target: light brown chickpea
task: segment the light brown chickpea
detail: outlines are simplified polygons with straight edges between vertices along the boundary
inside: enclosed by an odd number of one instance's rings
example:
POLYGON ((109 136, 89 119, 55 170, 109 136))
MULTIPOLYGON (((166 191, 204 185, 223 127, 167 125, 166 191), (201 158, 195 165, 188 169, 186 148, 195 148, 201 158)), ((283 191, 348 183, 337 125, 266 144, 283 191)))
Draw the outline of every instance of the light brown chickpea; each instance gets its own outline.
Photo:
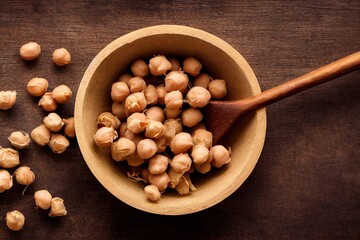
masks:
POLYGON ((22 59, 28 61, 36 59, 40 54, 41 52, 41 47, 38 43, 34 42, 30 42, 26 44, 25 44, 20 48, 19 53, 22 59))
POLYGON ((11 108, 15 105, 16 101, 17 92, 15 91, 0 91, 0 110, 7 110, 11 108))
POLYGON ((148 75, 149 73, 149 68, 147 64, 144 60, 140 59, 136 59, 131 65, 131 70, 134 76, 137 77, 143 77, 148 75))
POLYGON ((188 73, 192 76, 196 76, 199 75, 202 67, 202 65, 198 60, 193 57, 189 57, 185 59, 183 63, 183 68, 184 72, 188 73))
POLYGON ((53 61, 56 65, 60 66, 64 66, 70 64, 71 60, 71 56, 67 49, 63 48, 59 48, 54 51, 52 55, 53 61))
POLYGON ((208 89, 210 93, 212 98, 217 99, 221 99, 225 97, 227 92, 226 83, 224 80, 216 79, 212 81, 211 81, 208 86, 208 89))
POLYGON ((159 55, 150 59, 149 64, 149 68, 152 75, 156 76, 160 76, 164 74, 168 71, 172 69, 172 64, 167 60, 165 56, 161 55, 159 55))
POLYGON ((44 78, 38 78, 38 77, 30 79, 27 85, 27 90, 29 94, 35 97, 39 97, 45 94, 48 88, 48 80, 44 78))

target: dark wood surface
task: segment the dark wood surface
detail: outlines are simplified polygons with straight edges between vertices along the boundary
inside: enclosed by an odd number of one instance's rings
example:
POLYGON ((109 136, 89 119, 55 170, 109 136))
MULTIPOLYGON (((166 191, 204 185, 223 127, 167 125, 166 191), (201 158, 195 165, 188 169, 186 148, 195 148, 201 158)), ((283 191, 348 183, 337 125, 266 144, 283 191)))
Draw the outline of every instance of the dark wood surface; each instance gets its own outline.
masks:
MULTIPOLYGON (((360 73, 356 72, 299 94, 267 107, 268 127, 265 145, 257 166, 246 182, 231 196, 216 206, 195 214, 174 217, 153 215, 131 208, 114 197, 104 189, 91 173, 81 155, 76 140, 72 140, 69 149, 61 155, 55 155, 46 147, 40 147, 32 143, 29 148, 20 152, 21 164, 30 166, 36 174, 36 182, 28 188, 22 197, 23 187, 17 184, 10 190, 0 194, 0 239, 276 239, 360 239, 360 73), (35 210, 33 199, 34 190, 46 188, 54 195, 65 199, 68 215, 62 218, 49 218, 46 211, 35 210), (19 232, 10 232, 5 225, 5 213, 14 209, 18 209, 26 215, 26 226, 19 232)), ((83 74, 93 57, 112 40, 133 30, 157 24, 179 24, 199 28, 214 34, 228 42, 244 56, 252 67, 264 91, 360 49, 360 1, 351 1, 160 1, 0 1, 0 90, 17 90, 18 100, 14 108, 8 111, 0 111, 0 146, 10 147, 7 137, 13 131, 22 129, 29 132, 41 122, 46 113, 37 106, 37 101, 26 93, 26 81, 36 76, 48 78, 51 88, 61 84, 67 84, 76 92, 83 74), (18 53, 19 47, 29 41, 36 41, 42 45, 42 54, 37 61, 26 63, 20 59, 18 53), (66 47, 73 55, 73 63, 65 68, 55 67, 51 61, 51 53, 58 47, 66 47)), ((58 113, 64 117, 73 116, 75 97, 68 104, 61 106, 58 113)))

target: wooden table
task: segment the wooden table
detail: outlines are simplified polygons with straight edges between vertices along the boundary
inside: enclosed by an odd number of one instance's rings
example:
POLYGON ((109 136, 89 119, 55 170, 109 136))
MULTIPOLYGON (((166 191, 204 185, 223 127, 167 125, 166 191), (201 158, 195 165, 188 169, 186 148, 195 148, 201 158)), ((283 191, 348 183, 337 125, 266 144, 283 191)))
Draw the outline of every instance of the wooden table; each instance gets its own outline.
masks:
MULTIPOLYGON (((121 202, 104 189, 90 172, 81 155, 76 140, 72 140, 69 149, 61 155, 54 154, 46 147, 39 147, 33 142, 28 149, 20 151, 21 165, 29 165, 36 174, 36 180, 22 196, 23 187, 15 183, 12 189, 0 194, 0 239, 222 239, 360 239, 360 73, 356 72, 302 93, 268 107, 268 127, 265 145, 257 166, 246 182, 231 196, 219 204, 207 210, 190 215, 173 217, 148 214, 132 208, 121 202), (33 192, 44 187, 54 195, 64 198, 69 215, 62 218, 49 218, 46 211, 36 210, 33 201, 33 192), (5 213, 14 209, 18 209, 26 215, 26 226, 19 232, 10 232, 5 225, 5 213)), ((0 90, 17 90, 18 100, 14 108, 8 111, 0 111, 0 146, 10 147, 7 138, 12 131, 24 130, 29 132, 41 122, 46 113, 37 106, 38 99, 31 98, 26 91, 27 81, 36 76, 48 78, 51 89, 60 84, 67 84, 76 92, 83 74, 93 57, 112 40, 133 30, 152 25, 165 24, 182 24, 202 29, 214 34, 228 42, 244 56, 252 67, 263 90, 268 89, 346 55, 360 50, 360 2, 355 0, 343 1, 110 1, 0 1, 0 90), (36 61, 27 63, 20 59, 18 53, 20 46, 29 41, 36 41, 42 45, 41 57, 36 61), (52 51, 61 47, 67 48, 74 58, 70 66, 62 68, 54 66, 51 60, 52 51)), ((58 112, 63 117, 73 116, 75 95, 68 104, 61 106, 58 112)))

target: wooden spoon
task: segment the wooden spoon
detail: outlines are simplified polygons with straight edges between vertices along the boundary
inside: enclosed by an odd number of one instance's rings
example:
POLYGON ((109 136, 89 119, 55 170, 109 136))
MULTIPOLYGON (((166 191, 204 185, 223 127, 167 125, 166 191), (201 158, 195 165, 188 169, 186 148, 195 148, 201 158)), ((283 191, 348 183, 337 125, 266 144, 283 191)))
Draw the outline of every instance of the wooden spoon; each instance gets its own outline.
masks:
POLYGON ((312 87, 344 75, 360 68, 360 51, 359 51, 313 71, 268 90, 254 96, 245 99, 234 101, 210 101, 204 110, 205 122, 207 130, 213 132, 213 142, 218 143, 221 139, 238 119, 244 114, 248 112, 268 105, 312 87))

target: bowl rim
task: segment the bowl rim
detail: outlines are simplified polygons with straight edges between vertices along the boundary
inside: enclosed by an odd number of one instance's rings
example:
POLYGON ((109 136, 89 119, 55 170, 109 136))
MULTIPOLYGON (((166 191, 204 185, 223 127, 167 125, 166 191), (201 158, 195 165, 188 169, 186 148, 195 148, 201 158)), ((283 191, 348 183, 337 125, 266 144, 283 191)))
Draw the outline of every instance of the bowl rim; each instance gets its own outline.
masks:
POLYGON ((151 213, 163 215, 183 215, 198 212, 213 206, 227 198, 241 186, 249 176, 253 170, 261 154, 265 141, 267 120, 265 107, 255 111, 257 118, 259 129, 254 137, 258 140, 258 144, 256 148, 251 149, 251 154, 256 160, 247 165, 242 174, 243 178, 237 180, 233 183, 231 188, 226 191, 223 196, 216 199, 207 205, 199 204, 195 207, 188 208, 173 212, 163 211, 159 208, 146 208, 127 199, 121 198, 115 194, 107 182, 100 176, 100 172, 93 160, 87 158, 85 153, 89 147, 84 140, 84 129, 81 123, 85 94, 91 78, 104 59, 110 55, 115 50, 122 46, 130 43, 144 37, 148 37, 153 35, 176 34, 197 38, 221 49, 239 64, 243 70, 253 91, 254 95, 259 94, 261 91, 259 83, 251 67, 242 55, 229 44, 215 35, 199 29, 191 27, 179 25, 157 25, 139 29, 126 34, 112 41, 106 46, 96 55, 87 68, 83 76, 78 89, 75 102, 74 113, 76 136, 81 153, 88 167, 97 180, 113 195, 128 205, 140 210, 151 213))

